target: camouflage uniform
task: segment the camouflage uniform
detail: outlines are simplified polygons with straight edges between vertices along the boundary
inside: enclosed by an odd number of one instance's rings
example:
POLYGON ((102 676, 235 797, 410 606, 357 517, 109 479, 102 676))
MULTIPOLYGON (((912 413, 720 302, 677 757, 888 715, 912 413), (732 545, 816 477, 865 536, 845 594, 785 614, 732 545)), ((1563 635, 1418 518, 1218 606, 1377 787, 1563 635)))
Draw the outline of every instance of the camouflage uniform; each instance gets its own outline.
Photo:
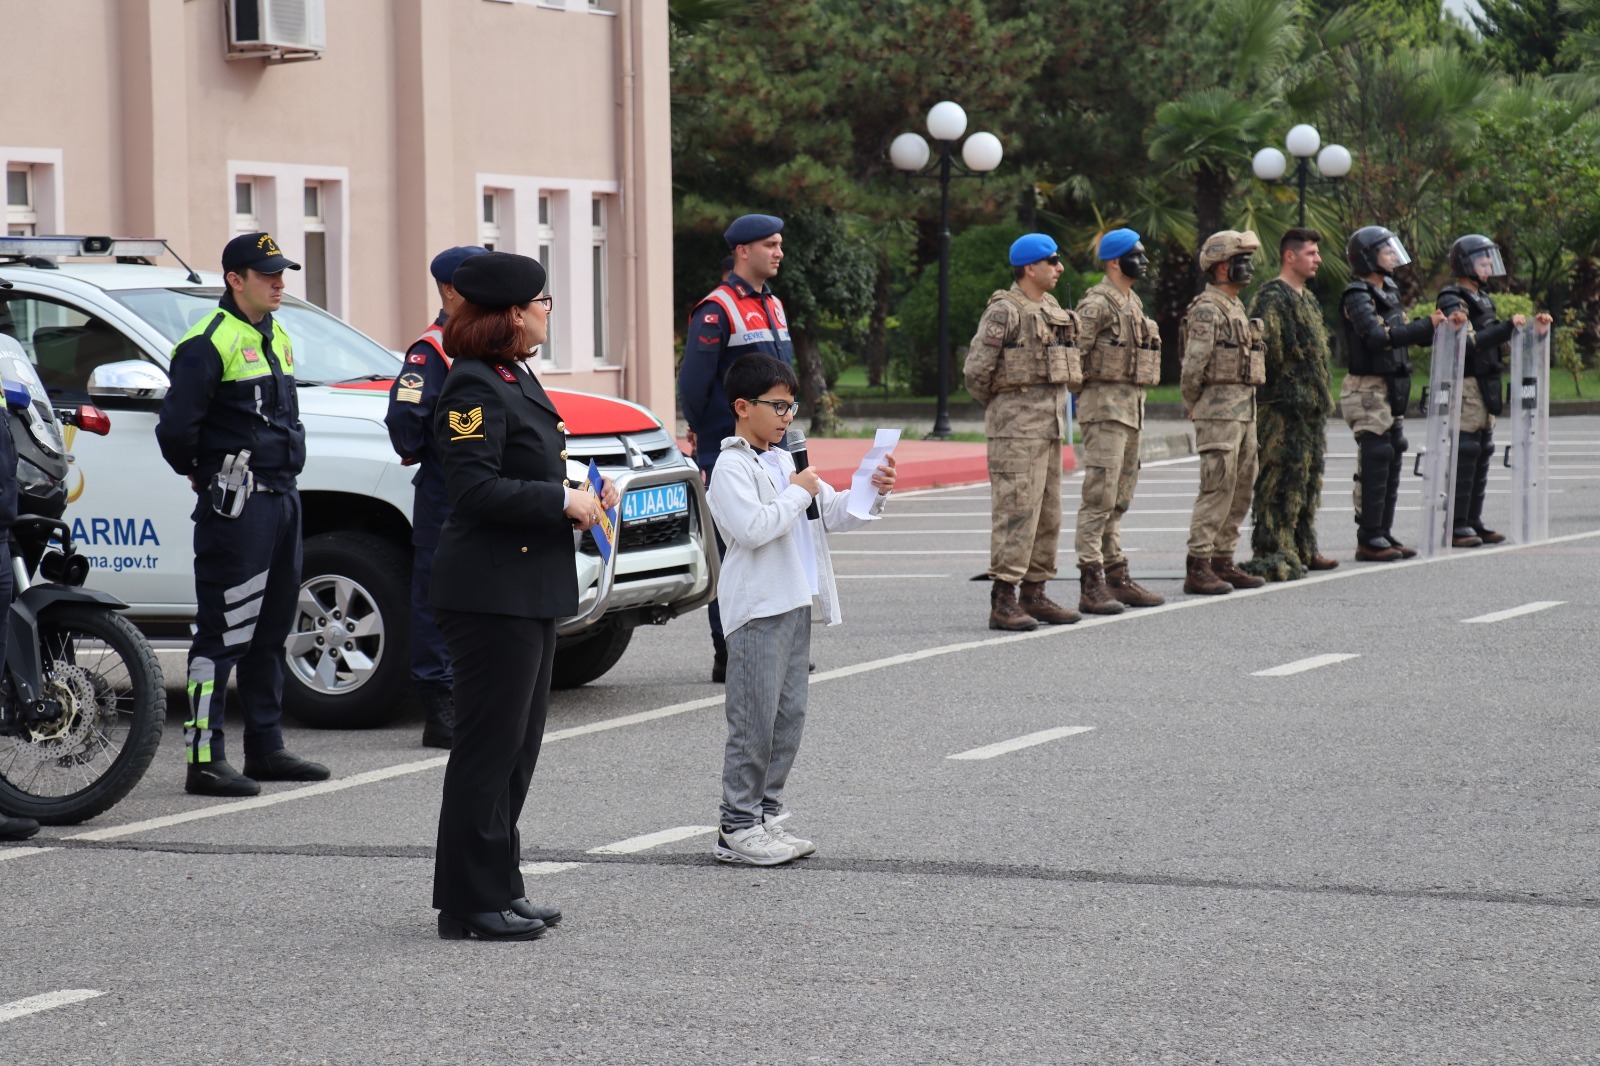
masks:
POLYGON ((992 489, 991 579, 1009 584, 1044 582, 1054 578, 1061 522, 1061 453, 1069 364, 1076 355, 1077 318, 1072 312, 1061 308, 1048 292, 1039 303, 1030 300, 1016 284, 1009 291, 994 292, 978 325, 963 368, 967 390, 985 409, 988 465, 992 489))
POLYGON ((1202 558, 1231 557, 1238 543, 1240 525, 1248 509, 1257 471, 1256 388, 1265 378, 1260 322, 1248 319, 1242 301, 1211 283, 1191 304, 1184 319, 1181 390, 1188 413, 1194 422, 1201 465, 1200 487, 1193 511, 1188 547, 1189 555, 1202 558))
POLYGON ((1326 325, 1317 299, 1308 289, 1297 292, 1282 279, 1273 279, 1260 288, 1249 311, 1262 322, 1266 353, 1266 386, 1256 413, 1260 468, 1253 499, 1252 557, 1242 568, 1271 582, 1302 578, 1318 552, 1315 524, 1322 488, 1327 420, 1333 411, 1330 378, 1330 348, 1326 325))
POLYGON ((1084 354, 1084 383, 1078 391, 1078 417, 1083 436, 1082 458, 1085 473, 1074 546, 1080 564, 1102 565, 1109 568, 1125 562, 1120 545, 1120 520, 1131 504, 1139 469, 1139 439, 1144 416, 1145 386, 1139 380, 1151 383, 1149 367, 1153 360, 1155 376, 1159 380, 1159 336, 1154 322, 1145 317, 1139 295, 1103 281, 1086 292, 1076 309, 1080 322, 1080 347, 1084 354))

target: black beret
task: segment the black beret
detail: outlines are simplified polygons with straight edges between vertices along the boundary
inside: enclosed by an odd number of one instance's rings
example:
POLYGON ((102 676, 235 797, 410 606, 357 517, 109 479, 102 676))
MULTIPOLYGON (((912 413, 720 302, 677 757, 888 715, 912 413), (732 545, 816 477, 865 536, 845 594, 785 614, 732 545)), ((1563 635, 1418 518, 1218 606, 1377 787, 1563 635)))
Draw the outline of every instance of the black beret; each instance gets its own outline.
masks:
POLYGON ((465 300, 480 306, 498 308, 524 305, 543 292, 547 272, 539 262, 529 257, 503 252, 488 252, 465 258, 454 271, 450 283, 465 300))

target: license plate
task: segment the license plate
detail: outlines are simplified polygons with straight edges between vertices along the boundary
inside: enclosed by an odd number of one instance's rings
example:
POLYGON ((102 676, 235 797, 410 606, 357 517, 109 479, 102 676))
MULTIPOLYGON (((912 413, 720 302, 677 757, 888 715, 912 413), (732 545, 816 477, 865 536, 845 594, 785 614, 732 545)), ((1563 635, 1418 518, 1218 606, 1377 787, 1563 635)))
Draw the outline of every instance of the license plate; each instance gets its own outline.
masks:
POLYGON ((642 489, 632 490, 626 493, 623 500, 621 518, 623 522, 647 521, 672 516, 686 512, 688 508, 687 484, 679 482, 671 484, 642 489))

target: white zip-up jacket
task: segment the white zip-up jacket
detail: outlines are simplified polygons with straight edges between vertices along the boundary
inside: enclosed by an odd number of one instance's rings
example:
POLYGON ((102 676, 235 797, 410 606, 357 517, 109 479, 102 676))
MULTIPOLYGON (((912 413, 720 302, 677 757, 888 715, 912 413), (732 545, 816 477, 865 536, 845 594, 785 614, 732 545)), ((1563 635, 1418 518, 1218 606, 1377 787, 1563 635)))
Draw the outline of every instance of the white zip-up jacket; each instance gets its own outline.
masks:
MULTIPOLYGON (((789 483, 780 492, 755 449, 745 438, 735 435, 724 438, 708 492, 711 514, 728 548, 721 564, 717 593, 724 633, 730 633, 754 618, 777 616, 812 603, 813 595, 801 550, 805 539, 794 534, 813 498, 803 487, 789 483)), ((824 483, 817 499, 821 518, 807 522, 814 556, 820 616, 829 626, 842 622, 826 533, 860 527, 869 523, 847 511, 848 497, 824 483)), ((795 470, 792 457, 783 448, 772 448, 785 480, 795 470)), ((873 502, 872 515, 881 515, 888 497, 879 494, 873 502)))

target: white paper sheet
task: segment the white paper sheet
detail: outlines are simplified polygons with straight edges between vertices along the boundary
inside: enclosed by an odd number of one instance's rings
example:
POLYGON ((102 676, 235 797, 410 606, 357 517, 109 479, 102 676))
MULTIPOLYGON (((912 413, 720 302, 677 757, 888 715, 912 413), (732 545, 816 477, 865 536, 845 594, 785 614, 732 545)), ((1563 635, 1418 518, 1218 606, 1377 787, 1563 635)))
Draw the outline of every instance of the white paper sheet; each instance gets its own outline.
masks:
POLYGON ((870 483, 878 466, 883 465, 884 457, 894 450, 900 438, 900 430, 880 428, 876 430, 872 447, 868 450, 856 472, 852 476, 851 486, 847 500, 847 510, 852 516, 873 521, 882 516, 873 515, 871 511, 877 496, 877 489, 870 483))

